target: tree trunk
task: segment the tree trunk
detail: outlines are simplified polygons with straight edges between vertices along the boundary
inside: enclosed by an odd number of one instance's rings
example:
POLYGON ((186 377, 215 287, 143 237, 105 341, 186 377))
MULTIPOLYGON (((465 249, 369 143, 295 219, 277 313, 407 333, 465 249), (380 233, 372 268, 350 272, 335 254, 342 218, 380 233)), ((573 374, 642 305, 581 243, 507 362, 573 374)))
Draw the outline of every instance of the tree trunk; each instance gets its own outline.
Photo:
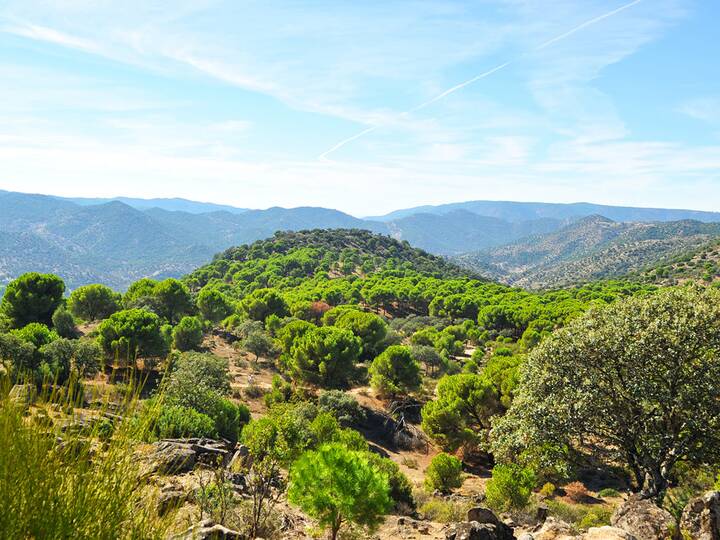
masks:
POLYGON ((661 505, 668 488, 668 481, 664 474, 660 466, 647 470, 646 469, 642 487, 639 494, 642 499, 653 499, 658 506, 661 505))

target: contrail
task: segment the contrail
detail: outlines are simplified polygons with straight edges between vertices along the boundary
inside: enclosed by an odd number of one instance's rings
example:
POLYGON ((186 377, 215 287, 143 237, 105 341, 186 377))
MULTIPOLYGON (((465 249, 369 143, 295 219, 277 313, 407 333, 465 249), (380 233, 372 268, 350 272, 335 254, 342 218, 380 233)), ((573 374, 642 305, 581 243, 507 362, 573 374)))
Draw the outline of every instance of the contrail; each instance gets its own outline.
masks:
MULTIPOLYGON (((431 99, 397 115, 397 119, 402 118, 412 113, 425 108, 434 103, 463 88, 495 73, 516 62, 518 59, 513 60, 509 60, 493 68, 456 85, 444 91, 431 99)), ((534 51, 541 50, 574 34, 579 31, 630 8, 644 0, 633 0, 633 1, 623 5, 613 10, 588 20, 565 32, 544 42, 532 49, 534 51)), ((360 132, 339 142, 321 154, 318 159, 322 161, 328 161, 327 156, 355 140, 363 136, 380 128, 384 124, 377 124, 367 128, 360 132)))

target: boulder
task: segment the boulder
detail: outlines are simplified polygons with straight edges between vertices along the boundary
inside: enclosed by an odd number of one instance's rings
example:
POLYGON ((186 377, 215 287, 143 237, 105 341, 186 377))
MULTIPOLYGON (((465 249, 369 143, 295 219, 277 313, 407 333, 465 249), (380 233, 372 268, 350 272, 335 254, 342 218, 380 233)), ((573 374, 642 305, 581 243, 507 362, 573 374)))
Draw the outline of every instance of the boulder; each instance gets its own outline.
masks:
POLYGON ((147 474, 179 474, 189 472, 194 468, 196 461, 196 454, 191 445, 164 441, 155 444, 156 450, 147 457, 147 474))
POLYGON ((498 525, 486 523, 479 523, 475 521, 469 522, 460 522, 452 525, 446 533, 446 540, 516 540, 511 528, 504 524, 500 523, 498 525))
POLYGON ((688 534, 695 540, 720 540, 720 491, 711 491, 700 497, 695 498, 690 501, 685 508, 682 514, 680 526, 681 531, 688 534))
POLYGON ((638 540, 664 540, 678 538, 677 534, 675 520, 669 512, 659 507, 650 500, 633 496, 617 508, 611 518, 611 524, 615 527, 622 529, 631 534, 638 540))
POLYGON ((227 528, 221 525, 215 523, 211 520, 207 519, 191 527, 184 532, 174 536, 170 537, 170 540, 247 540, 247 537, 241 533, 227 528))
POLYGON ((473 507, 468 510, 467 515, 467 522, 472 522, 474 521, 483 524, 490 524, 497 525, 501 523, 500 521, 491 510, 483 507, 473 507))
POLYGON ((551 516, 547 518, 540 529, 532 534, 533 540, 568 540, 578 538, 569 524, 561 520, 559 520, 551 516))
POLYGON ((637 540, 633 535, 628 532, 616 527, 606 526, 601 527, 591 527, 585 534, 581 536, 581 540, 637 540))

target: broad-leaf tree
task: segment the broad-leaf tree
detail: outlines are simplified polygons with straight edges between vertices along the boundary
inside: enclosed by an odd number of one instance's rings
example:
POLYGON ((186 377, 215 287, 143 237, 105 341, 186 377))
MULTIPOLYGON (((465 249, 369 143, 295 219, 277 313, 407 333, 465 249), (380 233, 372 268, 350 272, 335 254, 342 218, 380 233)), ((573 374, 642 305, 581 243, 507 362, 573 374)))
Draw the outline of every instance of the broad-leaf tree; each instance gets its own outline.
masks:
POLYGON ((602 309, 594 309, 546 339, 529 355, 519 391, 508 414, 493 428, 493 444, 497 459, 511 460, 534 451, 588 446, 597 455, 624 462, 634 474, 641 497, 662 500, 675 467, 681 461, 691 464, 716 463, 720 452, 720 291, 684 287, 619 302, 602 309))

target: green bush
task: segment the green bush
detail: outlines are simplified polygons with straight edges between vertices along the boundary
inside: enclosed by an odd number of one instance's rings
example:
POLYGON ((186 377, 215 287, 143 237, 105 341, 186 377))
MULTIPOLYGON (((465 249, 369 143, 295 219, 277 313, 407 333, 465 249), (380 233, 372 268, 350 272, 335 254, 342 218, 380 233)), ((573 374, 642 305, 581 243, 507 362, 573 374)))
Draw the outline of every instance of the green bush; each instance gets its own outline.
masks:
POLYGON ((352 425, 360 421, 364 418, 364 412, 358 403, 357 399, 352 395, 339 390, 330 390, 321 392, 318 401, 318 405, 320 409, 331 413, 335 416, 340 424, 347 426, 352 425))
POLYGON ((438 490, 442 492, 447 492, 462 485, 462 462, 457 458, 445 453, 440 453, 434 457, 426 471, 425 486, 430 491, 438 490))
POLYGON ((412 487, 407 477, 395 462, 387 458, 382 457, 374 452, 368 452, 367 456, 370 463, 374 468, 387 476, 390 489, 390 497, 394 500, 396 510, 413 511, 416 506, 412 491, 412 487))
POLYGON ((191 408, 179 406, 167 405, 162 407, 160 414, 155 426, 155 433, 160 438, 210 437, 215 438, 218 434, 214 420, 207 415, 199 412, 191 408))
POLYGON ((598 492, 598 496, 602 498, 606 498, 619 497, 620 493, 615 489, 611 488, 604 488, 598 492))
POLYGON ((487 502, 493 509, 504 511, 511 509, 520 509, 526 507, 529 501, 532 491, 536 484, 536 475, 532 469, 515 464, 497 464, 492 471, 492 477, 487 484, 486 489, 487 502))
POLYGON ((438 498, 432 498, 421 504, 420 511, 427 520, 440 523, 453 523, 465 520, 471 504, 465 501, 453 500, 449 500, 438 498))

